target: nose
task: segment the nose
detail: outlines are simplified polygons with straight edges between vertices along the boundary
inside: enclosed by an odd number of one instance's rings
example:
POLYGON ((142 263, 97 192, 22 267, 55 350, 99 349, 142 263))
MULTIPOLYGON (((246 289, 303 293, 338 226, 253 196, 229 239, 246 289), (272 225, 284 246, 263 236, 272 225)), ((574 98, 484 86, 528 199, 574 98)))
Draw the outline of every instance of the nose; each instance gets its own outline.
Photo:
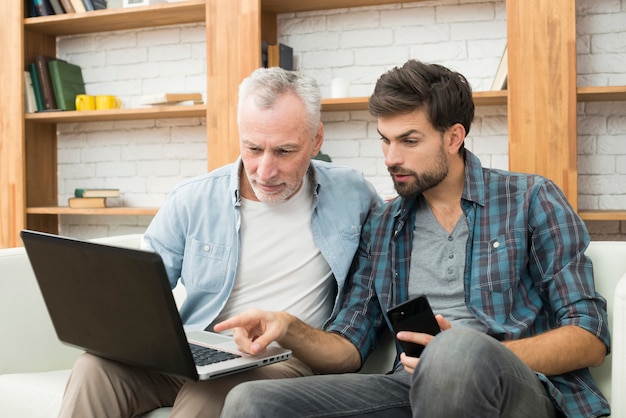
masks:
POLYGON ((257 174, 260 181, 264 182, 269 180, 275 176, 277 172, 277 161, 274 157, 271 152, 265 152, 259 161, 257 169, 257 174))
POLYGON ((397 144, 392 141, 388 143, 382 142, 382 150, 384 155, 385 163, 387 167, 401 166, 403 162, 402 152, 401 152, 400 148, 397 144))

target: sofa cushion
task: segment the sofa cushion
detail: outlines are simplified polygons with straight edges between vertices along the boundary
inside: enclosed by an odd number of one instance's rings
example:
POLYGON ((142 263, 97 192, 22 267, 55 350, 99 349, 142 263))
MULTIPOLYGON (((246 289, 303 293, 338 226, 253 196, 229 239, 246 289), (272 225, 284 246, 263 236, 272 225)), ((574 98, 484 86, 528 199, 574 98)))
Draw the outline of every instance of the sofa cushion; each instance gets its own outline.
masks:
POLYGON ((20 373, 0 375, 0 405, 2 405, 2 416, 11 417, 48 418, 57 415, 59 410, 66 383, 71 370, 54 371, 37 373, 20 373))

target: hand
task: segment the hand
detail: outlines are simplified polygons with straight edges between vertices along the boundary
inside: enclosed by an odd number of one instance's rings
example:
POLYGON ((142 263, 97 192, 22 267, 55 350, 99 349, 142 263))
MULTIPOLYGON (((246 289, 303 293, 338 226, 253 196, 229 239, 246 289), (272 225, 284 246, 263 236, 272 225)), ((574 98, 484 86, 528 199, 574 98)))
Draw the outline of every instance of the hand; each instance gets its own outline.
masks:
POLYGON ((264 311, 257 309, 251 309, 247 311, 219 323, 214 326, 215 332, 221 332, 230 329, 232 329, 234 339, 240 351, 254 355, 259 354, 265 351, 268 345, 274 341, 278 341, 286 334, 291 320, 291 316, 283 312, 274 312, 264 311))
MULTIPOLYGON (((425 346, 435 337, 429 334, 404 331, 402 331, 397 333, 397 339, 399 340, 416 343, 425 346)), ((420 360, 418 357, 412 357, 403 352, 400 356, 400 360, 403 365, 405 370, 412 375, 420 360)), ((435 317, 441 330, 444 331, 451 328, 451 324, 442 315, 438 314, 435 317)))

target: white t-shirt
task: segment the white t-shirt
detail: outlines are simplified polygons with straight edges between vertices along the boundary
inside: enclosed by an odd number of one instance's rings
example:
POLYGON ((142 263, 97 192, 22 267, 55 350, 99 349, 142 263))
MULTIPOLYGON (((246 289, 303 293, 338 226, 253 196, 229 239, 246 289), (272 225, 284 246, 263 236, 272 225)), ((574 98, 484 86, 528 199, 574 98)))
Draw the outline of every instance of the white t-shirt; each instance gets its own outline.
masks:
POLYGON ((241 232, 241 259, 233 290, 224 308, 217 317, 215 323, 252 308, 274 311, 286 311, 313 327, 319 328, 329 316, 333 305, 336 285, 330 268, 313 239, 311 230, 312 194, 310 183, 306 177, 303 187, 287 201, 277 204, 265 203, 242 199, 241 206, 242 219, 241 232))

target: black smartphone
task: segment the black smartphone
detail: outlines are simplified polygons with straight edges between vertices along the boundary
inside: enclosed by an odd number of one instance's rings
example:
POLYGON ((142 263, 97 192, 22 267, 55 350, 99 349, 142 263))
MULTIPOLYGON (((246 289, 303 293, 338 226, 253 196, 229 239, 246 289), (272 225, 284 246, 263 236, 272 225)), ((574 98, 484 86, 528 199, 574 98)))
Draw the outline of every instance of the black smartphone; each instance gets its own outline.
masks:
MULTIPOLYGON (((435 335, 439 333, 440 329, 426 296, 422 295, 391 308, 386 312, 393 328, 392 331, 395 339, 396 334, 400 331, 408 331, 424 333, 435 335)), ((403 341, 396 340, 408 356, 419 357, 424 348, 424 345, 403 341)))

